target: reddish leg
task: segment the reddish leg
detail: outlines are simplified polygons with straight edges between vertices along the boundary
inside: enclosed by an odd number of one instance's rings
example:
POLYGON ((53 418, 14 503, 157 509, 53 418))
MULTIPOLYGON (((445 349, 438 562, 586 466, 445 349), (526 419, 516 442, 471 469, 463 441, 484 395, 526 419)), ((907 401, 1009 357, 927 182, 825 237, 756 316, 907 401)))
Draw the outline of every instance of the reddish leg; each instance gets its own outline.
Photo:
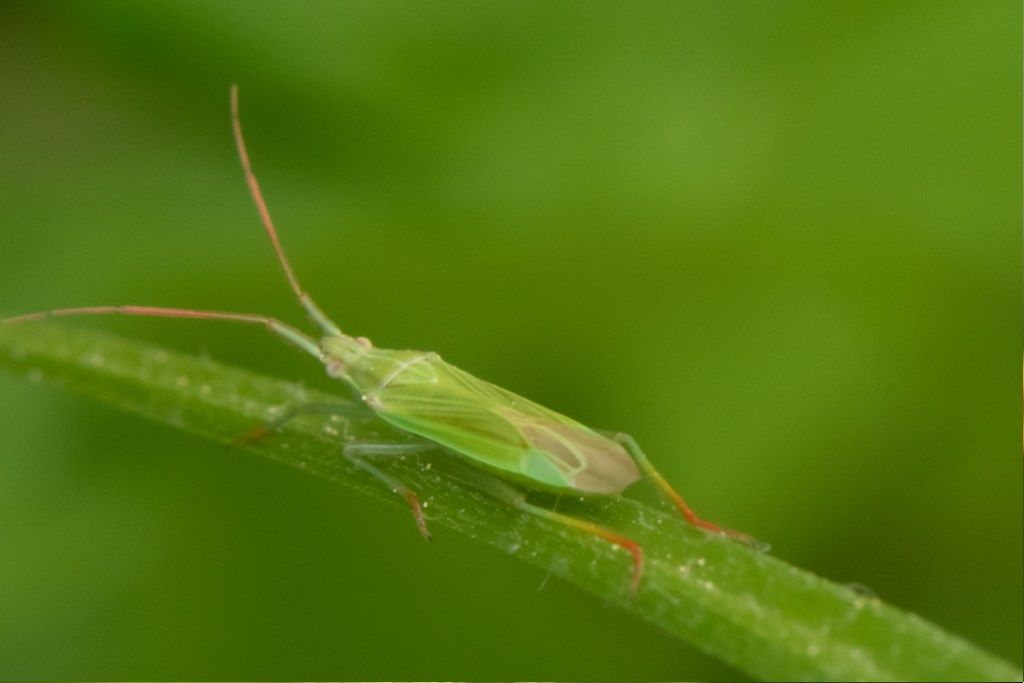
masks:
POLYGON ((528 503, 524 497, 512 504, 517 508, 538 516, 572 527, 606 540, 622 548, 632 555, 632 572, 630 584, 630 594, 635 596, 639 587, 644 565, 644 556, 641 546, 635 541, 599 525, 528 503))
POLYGON ((393 491, 404 498, 409 506, 419 531, 426 541, 431 541, 432 537, 427 527, 424 514, 417 494, 397 479, 385 473, 359 456, 359 454, 370 457, 381 456, 399 456, 411 453, 433 449, 432 444, 410 444, 406 445, 394 444, 355 444, 346 444, 342 452, 350 462, 382 481, 393 491))
POLYGON ((483 473, 473 473, 477 475, 467 481, 471 484, 508 505, 532 514, 570 527, 598 537, 614 544, 629 552, 632 558, 632 571, 630 583, 630 594, 635 595, 639 587, 644 567, 644 556, 642 548, 636 541, 597 524, 557 512, 529 503, 524 494, 494 477, 483 473))
POLYGON ((289 422, 297 417, 308 414, 345 416, 352 414, 353 409, 346 405, 323 403, 304 403, 291 408, 275 419, 255 426, 248 431, 240 435, 227 445, 230 447, 251 445, 271 436, 279 431, 289 422))
POLYGON ((614 440, 624 446, 644 471, 662 490, 673 503, 689 523, 713 533, 722 534, 751 546, 757 546, 757 541, 747 534, 723 527, 707 521, 699 517, 685 501, 653 466, 649 461, 633 437, 623 433, 614 433, 614 440))
MULTIPOLYGON (((343 454, 350 462, 383 482, 392 490, 403 497, 409 506, 419 531, 426 540, 430 541, 431 537, 418 496, 400 481, 367 462, 363 458, 400 456, 430 450, 433 446, 427 443, 396 444, 346 443, 343 448, 343 454)), ((350 415, 352 411, 351 407, 337 404, 321 403, 309 403, 295 406, 274 420, 257 426, 236 438, 229 446, 244 446, 256 443, 278 432, 285 424, 299 416, 308 414, 331 415, 350 415)), ((347 436, 347 422, 345 430, 347 436)))

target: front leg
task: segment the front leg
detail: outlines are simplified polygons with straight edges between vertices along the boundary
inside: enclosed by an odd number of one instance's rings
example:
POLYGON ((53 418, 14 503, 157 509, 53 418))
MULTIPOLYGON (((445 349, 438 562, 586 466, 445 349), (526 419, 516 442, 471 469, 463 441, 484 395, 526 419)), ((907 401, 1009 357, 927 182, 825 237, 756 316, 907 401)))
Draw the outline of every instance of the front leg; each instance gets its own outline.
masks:
POLYGON ((320 403, 312 402, 297 405, 290 408, 277 418, 257 425, 248 431, 240 435, 227 444, 227 448, 254 444, 277 433, 289 422, 302 415, 348 416, 352 415, 354 409, 349 405, 344 405, 333 403, 320 403))
MULTIPOLYGON (((418 496, 403 483, 364 460, 364 458, 401 456, 425 451, 434 448, 433 444, 425 443, 397 444, 363 443, 348 443, 348 423, 344 429, 342 453, 348 461, 383 482, 392 490, 403 497, 409 505, 418 529, 428 542, 431 538, 418 496)), ((352 407, 344 405, 327 403, 308 403, 294 406, 275 419, 257 426, 230 442, 227 447, 252 445, 277 433, 290 421, 302 415, 314 414, 331 416, 352 414, 352 407)))

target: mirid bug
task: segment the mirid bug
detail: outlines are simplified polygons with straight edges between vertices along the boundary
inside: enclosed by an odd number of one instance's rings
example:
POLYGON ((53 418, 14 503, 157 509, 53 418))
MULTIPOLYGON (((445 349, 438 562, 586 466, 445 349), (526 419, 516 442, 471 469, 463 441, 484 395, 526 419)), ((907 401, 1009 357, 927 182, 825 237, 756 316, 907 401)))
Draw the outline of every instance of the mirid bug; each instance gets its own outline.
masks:
MULTIPOLYGON (((379 349, 364 337, 349 336, 330 320, 301 286, 282 247, 251 166, 239 121, 237 85, 230 90, 232 128, 240 161, 253 200, 283 272, 297 300, 320 331, 318 339, 276 319, 264 315, 142 306, 108 306, 58 309, 9 318, 1 322, 12 324, 50 317, 111 314, 229 321, 259 325, 322 362, 328 375, 346 382, 372 411, 392 425, 433 442, 479 469, 478 485, 499 500, 521 510, 605 539, 631 553, 632 559, 631 591, 637 591, 643 571, 643 551, 637 542, 603 526, 529 503, 525 491, 592 496, 615 496, 647 474, 692 525, 750 543, 750 537, 700 519, 652 465, 632 437, 621 433, 605 434, 469 374, 445 362, 434 352, 379 349)), ((345 457, 380 480, 407 501, 421 534, 430 537, 417 493, 370 463, 369 458, 410 452, 408 446, 349 447, 343 449, 345 457)), ((242 443, 261 438, 303 412, 330 412, 330 406, 298 406, 277 420, 240 437, 242 443)))

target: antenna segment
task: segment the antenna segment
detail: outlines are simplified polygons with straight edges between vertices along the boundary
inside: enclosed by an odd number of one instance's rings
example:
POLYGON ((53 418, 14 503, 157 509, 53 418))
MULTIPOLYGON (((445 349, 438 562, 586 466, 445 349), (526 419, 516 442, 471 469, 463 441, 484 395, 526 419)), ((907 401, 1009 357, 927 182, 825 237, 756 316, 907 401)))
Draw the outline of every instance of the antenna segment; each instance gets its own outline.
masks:
POLYGON ((239 117, 238 92, 238 84, 232 84, 230 90, 230 98, 232 125, 236 146, 250 192, 266 232, 270 239, 277 258, 290 286, 300 303, 317 325, 330 335, 343 336, 342 332, 321 310, 302 288, 289 262, 269 213, 257 179, 252 169, 250 160, 246 147, 239 117))

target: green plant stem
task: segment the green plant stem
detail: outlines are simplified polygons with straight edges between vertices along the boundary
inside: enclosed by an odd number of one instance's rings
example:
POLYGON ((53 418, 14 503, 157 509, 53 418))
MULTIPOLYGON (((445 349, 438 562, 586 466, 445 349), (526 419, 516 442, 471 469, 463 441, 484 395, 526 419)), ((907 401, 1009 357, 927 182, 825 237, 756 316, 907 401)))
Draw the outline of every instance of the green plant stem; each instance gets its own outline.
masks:
MULTIPOLYGON (((383 461, 379 464, 420 494, 431 525, 448 526, 557 575, 756 677, 769 679, 920 680, 1021 680, 1021 673, 1011 665, 917 617, 847 587, 834 584, 765 554, 691 528, 673 513, 621 497, 597 502, 561 501, 559 509, 586 516, 638 540, 646 553, 642 586, 634 598, 628 592, 630 561, 625 553, 604 541, 514 510, 478 492, 460 476, 466 466, 439 450, 424 455, 383 461)), ((347 407, 341 419, 311 416, 294 420, 278 435, 251 445, 250 450, 401 505, 402 501, 344 459, 340 451, 340 433, 355 441, 387 444, 420 442, 380 421, 360 403, 209 361, 100 333, 45 323, 0 326, 0 366, 35 379, 56 383, 118 407, 223 443, 296 404, 321 401, 347 407)))

